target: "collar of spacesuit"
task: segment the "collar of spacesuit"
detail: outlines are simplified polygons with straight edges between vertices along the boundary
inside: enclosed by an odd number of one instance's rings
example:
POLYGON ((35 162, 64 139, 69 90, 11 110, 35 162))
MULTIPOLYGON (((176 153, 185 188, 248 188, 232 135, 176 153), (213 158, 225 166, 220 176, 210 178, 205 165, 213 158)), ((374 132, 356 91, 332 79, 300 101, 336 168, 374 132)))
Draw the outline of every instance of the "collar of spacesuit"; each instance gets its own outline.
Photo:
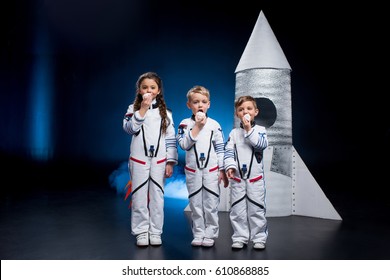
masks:
MULTIPOLYGON (((251 123, 251 127, 254 127, 256 123, 254 123, 256 122, 252 120, 251 123)), ((244 129, 242 122, 240 122, 240 128, 244 129)))
MULTIPOLYGON (((191 118, 194 122, 195 120, 195 116, 196 115, 192 114, 191 118)), ((206 119, 208 116, 206 112, 206 114, 206 119)))
POLYGON ((154 109, 158 108, 159 102, 158 104, 157 99, 154 99, 152 102, 152 108, 154 109))

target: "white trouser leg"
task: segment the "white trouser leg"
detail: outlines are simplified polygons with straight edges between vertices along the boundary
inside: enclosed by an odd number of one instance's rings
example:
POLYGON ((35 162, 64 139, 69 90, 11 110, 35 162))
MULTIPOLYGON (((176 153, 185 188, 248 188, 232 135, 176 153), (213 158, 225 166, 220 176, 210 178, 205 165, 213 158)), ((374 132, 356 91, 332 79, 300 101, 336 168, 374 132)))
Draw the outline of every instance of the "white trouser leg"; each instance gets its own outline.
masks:
POLYGON ((133 161, 130 161, 130 170, 132 182, 131 213, 131 230, 133 235, 137 235, 144 232, 149 232, 153 234, 161 234, 162 232, 164 215, 164 198, 163 194, 164 182, 165 162, 158 164, 156 163, 157 159, 153 158, 153 162, 149 159, 144 160, 145 164, 133 161))
POLYGON ((253 242, 257 242, 266 243, 267 237, 267 221, 265 216, 266 212, 265 203, 265 189, 263 180, 255 183, 248 183, 247 192, 248 200, 248 211, 249 225, 251 234, 250 238, 253 242))
POLYGON ((204 186, 202 193, 203 199, 204 218, 205 224, 205 237, 210 238, 217 238, 219 234, 219 226, 218 207, 220 199, 220 192, 218 182, 218 170, 211 172, 207 170, 203 170, 204 174, 203 186, 204 186))
POLYGON ((151 178, 149 182, 149 205, 150 221, 150 225, 149 232, 152 234, 161 235, 163 231, 164 215, 164 185, 165 181, 164 177, 165 169, 165 162, 158 164, 153 162, 151 173, 151 178))
POLYGON ((233 229, 232 242, 241 242, 247 244, 249 239, 249 227, 248 222, 247 203, 246 196, 245 198, 246 192, 245 181, 237 182, 231 180, 231 198, 232 206, 230 210, 230 216, 231 224, 233 229))
POLYGON ((130 161, 130 170, 132 181, 131 213, 131 230, 133 235, 137 235, 141 233, 149 231, 149 211, 148 206, 149 170, 149 166, 140 164, 136 162, 130 161))
POLYGON ((185 170, 186 176, 186 183, 189 196, 189 204, 191 211, 192 231, 194 238, 203 238, 205 234, 204 216, 203 209, 203 205, 202 192, 204 191, 202 188, 202 180, 201 175, 199 171, 192 172, 192 171, 185 170))

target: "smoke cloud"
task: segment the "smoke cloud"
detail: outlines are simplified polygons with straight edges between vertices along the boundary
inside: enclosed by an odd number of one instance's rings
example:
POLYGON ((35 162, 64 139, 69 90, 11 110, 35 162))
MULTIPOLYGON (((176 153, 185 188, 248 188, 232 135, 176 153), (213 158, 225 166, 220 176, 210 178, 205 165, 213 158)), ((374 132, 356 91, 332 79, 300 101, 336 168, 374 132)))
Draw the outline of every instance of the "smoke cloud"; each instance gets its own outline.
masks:
MULTIPOLYGON (((188 192, 186 187, 184 169, 181 163, 177 164, 179 165, 174 166, 174 172, 171 177, 166 179, 165 187, 165 191, 164 193, 165 197, 180 199, 188 199, 188 192)), ((131 178, 128 169, 128 162, 127 161, 120 163, 119 167, 110 174, 109 179, 110 186, 116 189, 117 193, 121 195, 125 195, 126 191, 125 187, 131 178)))

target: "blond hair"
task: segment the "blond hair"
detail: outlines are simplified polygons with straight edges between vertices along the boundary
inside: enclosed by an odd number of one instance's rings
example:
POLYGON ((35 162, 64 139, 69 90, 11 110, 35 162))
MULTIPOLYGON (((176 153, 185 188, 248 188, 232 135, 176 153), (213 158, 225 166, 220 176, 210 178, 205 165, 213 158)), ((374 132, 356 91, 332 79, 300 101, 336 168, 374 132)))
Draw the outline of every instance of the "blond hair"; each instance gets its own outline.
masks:
POLYGON ((210 93, 208 89, 202 86, 198 85, 197 85, 193 87, 187 92, 187 100, 190 101, 193 94, 198 93, 202 95, 208 97, 206 98, 210 99, 210 93))

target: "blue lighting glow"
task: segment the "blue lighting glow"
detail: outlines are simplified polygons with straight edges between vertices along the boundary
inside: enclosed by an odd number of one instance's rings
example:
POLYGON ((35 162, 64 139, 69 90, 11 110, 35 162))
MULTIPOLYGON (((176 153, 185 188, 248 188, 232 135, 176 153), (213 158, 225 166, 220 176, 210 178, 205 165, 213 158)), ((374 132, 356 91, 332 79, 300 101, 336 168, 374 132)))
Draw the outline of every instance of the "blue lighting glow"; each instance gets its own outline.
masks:
POLYGON ((53 92, 52 77, 51 56, 48 41, 45 32, 39 29, 38 31, 34 53, 35 53, 35 59, 32 74, 31 97, 29 105, 30 107, 30 126, 29 141, 28 145, 30 149, 31 155, 34 159, 41 160, 47 160, 51 158, 53 153, 52 138, 52 114, 53 92))

